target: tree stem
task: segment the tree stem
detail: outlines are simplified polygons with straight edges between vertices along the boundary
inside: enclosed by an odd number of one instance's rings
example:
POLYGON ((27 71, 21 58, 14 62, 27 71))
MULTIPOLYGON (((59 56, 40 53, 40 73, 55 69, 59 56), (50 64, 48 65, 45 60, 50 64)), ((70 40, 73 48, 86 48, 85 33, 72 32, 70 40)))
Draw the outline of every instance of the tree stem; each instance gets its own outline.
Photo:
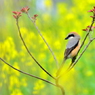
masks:
POLYGON ((20 31, 20 28, 18 23, 18 19, 16 19, 16 24, 18 29, 19 35, 22 41, 24 46, 26 49, 28 53, 37 64, 39 67, 51 77, 54 79, 56 78, 52 76, 48 71, 44 69, 36 59, 35 57, 34 59, 34 57, 29 50, 24 40, 20 31))
POLYGON ((0 60, 6 64, 10 67, 19 72, 29 76, 34 77, 34 78, 39 79, 48 83, 55 86, 57 85, 47 80, 41 78, 33 75, 25 72, 14 67, 5 61, 4 59, 0 58, 0 60))

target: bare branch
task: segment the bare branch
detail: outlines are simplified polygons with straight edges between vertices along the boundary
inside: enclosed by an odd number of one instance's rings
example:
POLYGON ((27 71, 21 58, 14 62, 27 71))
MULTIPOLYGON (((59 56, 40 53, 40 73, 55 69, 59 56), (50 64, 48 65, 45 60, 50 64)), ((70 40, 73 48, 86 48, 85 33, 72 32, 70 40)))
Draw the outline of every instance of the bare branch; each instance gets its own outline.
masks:
POLYGON ((39 79, 53 85, 55 86, 57 85, 47 80, 41 78, 33 75, 25 72, 14 67, 5 61, 4 59, 0 58, 0 60, 6 64, 10 67, 19 72, 29 76, 33 77, 37 79, 39 79))
POLYGON ((32 58, 38 65, 39 67, 51 77, 54 79, 56 78, 52 76, 48 71, 44 69, 36 59, 35 57, 34 59, 34 57, 29 50, 24 40, 20 31, 20 28, 18 23, 18 19, 16 19, 16 23, 19 33, 19 35, 22 41, 24 46, 26 49, 28 53, 32 58))
POLYGON ((51 53, 56 63, 57 69, 59 67, 57 59, 54 53, 49 45, 42 34, 38 28, 36 24, 32 19, 29 14, 28 12, 27 15, 30 20, 31 20, 38 32, 41 37, 47 46, 51 53))

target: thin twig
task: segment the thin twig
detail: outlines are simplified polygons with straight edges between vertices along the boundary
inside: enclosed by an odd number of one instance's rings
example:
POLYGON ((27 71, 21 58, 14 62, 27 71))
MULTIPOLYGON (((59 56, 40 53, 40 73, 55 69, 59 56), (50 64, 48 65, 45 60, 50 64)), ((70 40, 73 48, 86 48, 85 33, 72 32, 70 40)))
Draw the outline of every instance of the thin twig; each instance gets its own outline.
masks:
POLYGON ((54 79, 56 78, 52 76, 48 71, 43 68, 40 64, 34 57, 30 52, 24 40, 20 31, 20 28, 18 23, 18 19, 16 19, 16 23, 19 33, 19 35, 23 43, 23 44, 25 47, 28 53, 32 58, 38 65, 39 67, 51 77, 54 79))
POLYGON ((39 79, 53 85, 55 86, 57 85, 47 80, 41 78, 33 75, 25 72, 14 67, 5 61, 4 59, 0 58, 0 60, 6 64, 10 67, 19 72, 29 76, 33 77, 37 79, 39 79))
POLYGON ((89 29, 87 32, 87 33, 83 41, 77 54, 77 56, 83 46, 90 32, 95 20, 95 18, 93 18, 89 29))
POLYGON ((56 63, 57 69, 59 67, 57 59, 54 53, 49 45, 42 34, 38 28, 36 24, 32 19, 29 14, 28 12, 27 15, 30 20, 31 20, 38 32, 41 37, 47 46, 51 53, 56 63))

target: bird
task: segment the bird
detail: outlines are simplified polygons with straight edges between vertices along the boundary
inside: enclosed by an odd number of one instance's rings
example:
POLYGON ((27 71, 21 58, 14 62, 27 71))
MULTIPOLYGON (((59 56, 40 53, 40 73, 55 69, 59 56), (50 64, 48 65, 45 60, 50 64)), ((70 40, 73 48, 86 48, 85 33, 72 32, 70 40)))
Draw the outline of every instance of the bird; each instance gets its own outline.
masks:
POLYGON ((66 40, 68 40, 68 42, 66 46, 66 49, 65 49, 63 61, 57 72, 57 76, 59 72, 60 73, 63 66, 66 60, 70 58, 72 61, 69 67, 70 69, 70 67, 75 60, 78 52, 80 48, 80 37, 78 33, 74 32, 70 32, 65 39, 66 40))

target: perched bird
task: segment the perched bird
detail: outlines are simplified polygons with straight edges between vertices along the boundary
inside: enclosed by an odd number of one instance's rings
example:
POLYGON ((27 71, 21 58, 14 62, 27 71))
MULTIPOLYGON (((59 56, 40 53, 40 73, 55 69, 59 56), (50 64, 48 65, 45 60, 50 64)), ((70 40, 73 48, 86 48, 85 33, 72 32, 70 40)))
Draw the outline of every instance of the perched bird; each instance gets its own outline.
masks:
POLYGON ((76 58, 76 56, 80 48, 80 37, 76 32, 73 32, 69 33, 67 37, 66 36, 65 40, 69 40, 66 47, 64 54, 64 58, 62 64, 59 69, 57 73, 58 74, 61 70, 66 60, 70 58, 72 59, 72 61, 69 67, 70 67, 75 60, 76 58))
POLYGON ((67 40, 68 39, 69 40, 66 47, 64 54, 64 59, 63 64, 65 60, 66 62, 66 59, 71 58, 72 59, 72 63, 75 61, 76 57, 77 54, 80 48, 80 37, 76 32, 73 32, 69 33, 67 37, 64 39, 67 40))

